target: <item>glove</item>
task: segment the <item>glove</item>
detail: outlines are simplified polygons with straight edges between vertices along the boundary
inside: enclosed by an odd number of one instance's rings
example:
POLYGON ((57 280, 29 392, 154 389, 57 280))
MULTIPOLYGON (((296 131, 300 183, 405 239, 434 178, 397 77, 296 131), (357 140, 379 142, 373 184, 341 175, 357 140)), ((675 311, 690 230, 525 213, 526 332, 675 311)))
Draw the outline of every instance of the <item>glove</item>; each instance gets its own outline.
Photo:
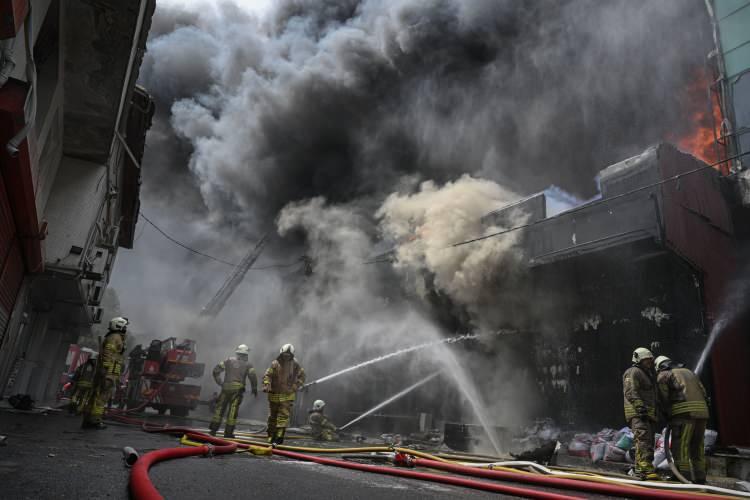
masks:
POLYGON ((270 385, 266 384, 263 384, 262 391, 262 392, 267 393, 271 392, 270 391, 270 385))
POLYGON ((637 414, 642 417, 646 417, 648 415, 648 411, 646 407, 644 406, 640 406, 636 408, 636 410, 637 414))

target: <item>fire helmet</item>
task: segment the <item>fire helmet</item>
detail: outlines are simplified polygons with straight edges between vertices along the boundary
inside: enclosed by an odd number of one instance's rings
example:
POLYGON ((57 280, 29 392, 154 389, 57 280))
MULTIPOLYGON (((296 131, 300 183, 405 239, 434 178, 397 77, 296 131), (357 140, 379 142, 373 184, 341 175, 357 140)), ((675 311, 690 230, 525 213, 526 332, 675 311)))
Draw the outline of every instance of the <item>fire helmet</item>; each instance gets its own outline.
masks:
POLYGON ((654 357, 652 353, 649 349, 643 347, 639 347, 634 350, 632 357, 632 362, 636 364, 641 362, 642 360, 649 359, 653 359, 654 357))
POLYGON ((116 317, 110 320, 109 327, 109 332, 126 332, 129 321, 126 317, 116 317))
POLYGON ((658 356, 655 360, 655 366, 657 370, 663 370, 668 369, 671 364, 672 360, 666 356, 660 355, 662 356, 658 356))
POLYGON ((284 354, 287 353, 293 355, 294 355, 294 347, 292 344, 288 343, 282 346, 280 350, 280 354, 284 354))
POLYGON ((325 401, 321 400, 316 400, 313 404, 313 410, 316 411, 322 411, 325 406, 325 401))
POLYGON ((99 353, 95 351, 91 353, 88 359, 92 360, 96 360, 98 358, 99 354, 99 353))
POLYGON ((248 355, 250 350, 248 346, 244 344, 240 344, 236 349, 235 353, 239 355, 248 355))

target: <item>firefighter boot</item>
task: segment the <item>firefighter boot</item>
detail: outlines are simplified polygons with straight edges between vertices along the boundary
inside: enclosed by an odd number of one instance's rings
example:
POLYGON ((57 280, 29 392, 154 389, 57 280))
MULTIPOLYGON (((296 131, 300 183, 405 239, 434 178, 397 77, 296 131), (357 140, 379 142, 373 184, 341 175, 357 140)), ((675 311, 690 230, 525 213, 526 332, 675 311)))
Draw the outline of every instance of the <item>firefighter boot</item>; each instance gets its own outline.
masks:
POLYGON ((216 434, 220 425, 219 423, 211 422, 209 425, 209 432, 211 436, 216 436, 216 434))
POLYGON ((277 445, 283 444, 286 428, 278 428, 274 437, 272 441, 270 441, 274 444, 279 444, 277 445))
POLYGON ((224 437, 227 438, 231 439, 235 438, 234 431, 234 426, 227 425, 225 428, 224 433, 224 437))

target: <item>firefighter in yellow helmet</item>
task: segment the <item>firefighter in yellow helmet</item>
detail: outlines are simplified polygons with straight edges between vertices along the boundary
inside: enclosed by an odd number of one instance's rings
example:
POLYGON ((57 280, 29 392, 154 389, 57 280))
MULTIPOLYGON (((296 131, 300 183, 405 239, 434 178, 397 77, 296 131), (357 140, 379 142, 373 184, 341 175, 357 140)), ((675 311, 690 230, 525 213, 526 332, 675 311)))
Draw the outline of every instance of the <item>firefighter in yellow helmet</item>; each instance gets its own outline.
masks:
POLYGON ((103 343, 99 357, 99 361, 94 379, 91 396, 84 406, 82 428, 95 429, 102 429, 106 428, 102 421, 105 408, 111 396, 112 392, 119 380, 122 368, 128 319, 123 317, 115 317, 110 321, 108 331, 104 338, 103 343))
POLYGON ((623 387, 625 419, 633 431, 635 446, 635 473, 641 480, 658 480, 659 476, 656 472, 653 464, 654 458, 654 432, 657 419, 656 413, 657 393, 654 366, 654 357, 650 350, 640 347, 634 350, 632 357, 632 366, 623 374, 623 387))
POLYGON ((706 464, 704 446, 704 436, 709 415, 705 389, 696 374, 679 364, 673 363, 671 359, 665 356, 656 357, 657 380, 660 402, 668 418, 668 424, 672 431, 670 450, 676 465, 683 476, 690 479, 692 466, 692 478, 695 483, 705 484, 706 476, 706 464))
POLYGON ((81 413, 91 395, 96 369, 98 353, 93 352, 86 361, 76 368, 73 378, 74 388, 71 398, 70 407, 70 412, 77 414, 81 413))
POLYGON ((272 361, 271 366, 266 370, 263 380, 263 392, 268 393, 269 407, 269 412, 267 432, 269 442, 275 444, 282 444, 289 421, 292 406, 296 396, 296 392, 303 387, 305 380, 305 373, 303 369, 294 357, 294 345, 286 344, 281 347, 279 357, 272 361))
POLYGON ((225 412, 228 408, 224 437, 233 438, 239 407, 242 402, 246 386, 246 380, 250 381, 253 395, 257 398, 258 390, 257 376, 252 364, 248 361, 249 349, 247 345, 241 343, 235 351, 236 357, 231 357, 217 364, 212 373, 215 380, 222 388, 217 400, 214 414, 209 426, 211 436, 215 435, 219 428, 225 412), (222 372, 226 372, 222 381, 220 377, 222 372))
POLYGON ((324 413, 325 403, 323 400, 316 400, 314 403, 308 419, 308 422, 311 427, 311 433, 313 438, 320 441, 338 441, 337 428, 333 423, 328 420, 324 413))

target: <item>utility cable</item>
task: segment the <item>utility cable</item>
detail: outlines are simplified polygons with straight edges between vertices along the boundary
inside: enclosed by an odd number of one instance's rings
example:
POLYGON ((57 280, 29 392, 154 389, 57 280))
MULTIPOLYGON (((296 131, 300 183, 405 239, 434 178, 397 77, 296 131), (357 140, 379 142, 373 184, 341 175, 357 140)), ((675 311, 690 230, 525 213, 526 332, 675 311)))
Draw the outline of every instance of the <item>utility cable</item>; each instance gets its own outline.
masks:
MULTIPOLYGON (((152 221, 141 211, 139 211, 140 216, 163 236, 171 242, 193 253, 232 267, 239 267, 239 264, 234 263, 224 260, 194 249, 178 240, 167 233, 158 226, 152 221)), ((252 267, 248 270, 263 270, 275 268, 286 268, 298 265, 302 258, 301 257, 290 263, 278 264, 274 264, 258 267, 252 267)))
POLYGON ((499 236, 519 230, 526 229, 536 225, 587 209, 590 207, 606 203, 658 186, 674 181, 678 180, 684 177, 748 155, 750 151, 748 151, 711 164, 704 165, 695 169, 684 172, 653 183, 636 188, 630 191, 606 198, 603 198, 571 209, 550 217, 519 225, 493 233, 452 244, 445 248, 447 249, 461 246, 499 236))
POLYGON ((192 248, 169 235, 153 222, 141 211, 139 211, 141 217, 149 224, 161 234, 170 241, 175 244, 195 254, 202 256, 220 263, 234 267, 238 267, 238 265, 221 259, 199 251, 192 248))

